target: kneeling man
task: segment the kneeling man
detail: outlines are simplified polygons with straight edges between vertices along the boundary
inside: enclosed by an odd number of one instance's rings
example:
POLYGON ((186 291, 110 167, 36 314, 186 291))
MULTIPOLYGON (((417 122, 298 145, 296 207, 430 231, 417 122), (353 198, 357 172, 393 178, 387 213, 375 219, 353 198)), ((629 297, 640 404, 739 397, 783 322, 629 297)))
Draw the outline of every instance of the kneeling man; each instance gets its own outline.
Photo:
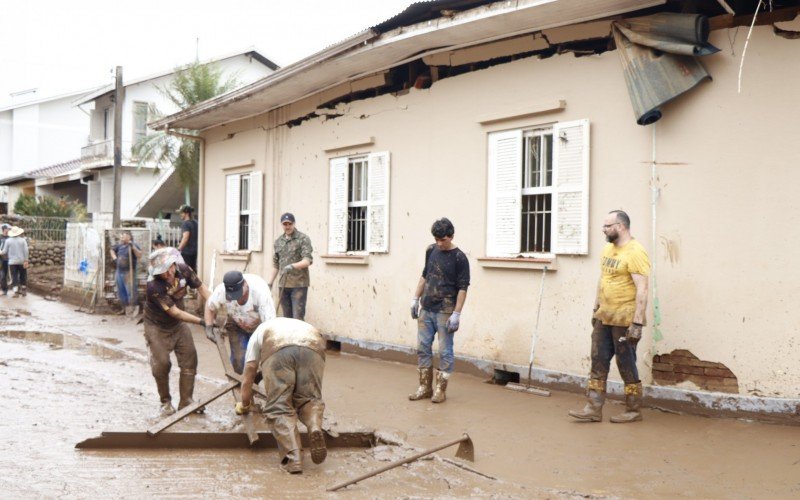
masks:
POLYGON ((274 318, 261 324, 252 335, 247 348, 244 375, 241 392, 241 402, 236 404, 236 413, 241 415, 250 411, 253 396, 252 385, 259 367, 263 376, 267 397, 264 414, 271 431, 277 442, 283 469, 293 474, 302 472, 302 460, 300 434, 297 428, 298 418, 308 429, 312 461, 317 464, 324 462, 327 453, 322 424, 325 405, 321 397, 322 381, 325 363, 325 340, 317 329, 304 321, 288 318, 274 318))

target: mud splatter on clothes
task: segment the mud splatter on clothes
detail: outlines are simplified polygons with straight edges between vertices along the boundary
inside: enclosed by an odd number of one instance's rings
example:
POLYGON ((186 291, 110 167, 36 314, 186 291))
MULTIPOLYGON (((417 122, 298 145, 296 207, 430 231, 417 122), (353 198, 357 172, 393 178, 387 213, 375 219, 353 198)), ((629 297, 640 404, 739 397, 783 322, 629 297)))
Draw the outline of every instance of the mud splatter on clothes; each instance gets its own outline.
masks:
POLYGON ((633 239, 622 247, 618 247, 611 242, 605 246, 601 260, 601 273, 599 295, 599 307, 594 316, 606 325, 625 327, 629 326, 632 322, 636 306, 636 288, 631 275, 638 274, 647 277, 650 273, 650 262, 646 251, 637 240, 633 239))
POLYGON ((173 306, 184 309, 184 299, 189 287, 196 289, 200 287, 202 283, 195 273, 187 264, 176 264, 175 280, 171 284, 160 278, 156 278, 148 283, 146 293, 147 297, 144 310, 144 321, 165 329, 172 329, 182 322, 172 317, 166 312, 173 306))
POLYGON ((422 308, 428 311, 438 313, 453 313, 458 293, 461 289, 466 291, 470 283, 470 269, 467 257, 459 248, 443 251, 438 249, 434 243, 426 249, 425 264, 421 275, 425 280, 425 285, 421 301, 422 308))

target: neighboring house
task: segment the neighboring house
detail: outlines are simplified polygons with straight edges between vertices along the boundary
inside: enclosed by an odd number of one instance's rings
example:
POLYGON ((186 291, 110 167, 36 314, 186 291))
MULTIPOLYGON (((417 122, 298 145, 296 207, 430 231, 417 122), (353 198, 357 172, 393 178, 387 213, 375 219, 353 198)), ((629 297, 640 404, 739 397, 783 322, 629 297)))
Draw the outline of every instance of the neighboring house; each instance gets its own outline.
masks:
MULTIPOLYGON (((24 173, 44 168, 55 167, 79 156, 80 149, 85 141, 89 123, 89 119, 86 113, 72 105, 72 101, 78 96, 86 94, 90 90, 85 90, 49 97, 38 97, 35 89, 15 95, 16 102, 0 109, 0 183, 0 197, 4 197, 12 210, 18 194, 15 190, 9 191, 4 181, 14 177, 25 179, 24 173)), ((67 187, 67 191, 81 190, 72 183, 67 187)), ((30 182, 30 193, 34 194, 33 182, 30 182)), ((85 187, 82 194, 85 198, 85 187)), ((58 167, 57 171, 64 170, 58 167)))
POLYGON ((446 215, 456 224, 455 242, 469 257, 473 277, 456 342, 457 369, 501 370, 526 374, 532 334, 538 323, 535 379, 579 386, 589 371, 590 322, 604 240, 600 227, 607 211, 624 208, 632 217, 632 233, 646 247, 654 264, 646 336, 638 348, 640 375, 649 386, 647 394, 728 409, 796 412, 800 381, 796 347, 800 342, 800 312, 791 306, 800 277, 793 255, 800 241, 795 221, 800 202, 793 188, 799 181, 795 118, 800 112, 800 41, 767 24, 795 19, 799 6, 759 14, 745 59, 741 93, 737 92, 741 59, 754 5, 726 16, 721 2, 696 2, 700 13, 712 16, 710 42, 724 50, 701 59, 713 78, 661 107, 663 119, 645 128, 636 123, 611 22, 663 12, 682 12, 683 2, 617 0, 496 2, 454 1, 418 3, 390 20, 245 87, 156 122, 152 127, 200 130, 205 147, 200 198, 203 278, 217 281, 224 272, 248 262, 250 272, 268 275, 272 267, 271 242, 280 234, 279 213, 291 211, 315 245, 307 318, 346 345, 414 353, 417 336, 407 307, 421 271, 432 221, 446 215), (700 396, 681 392, 692 388, 736 394, 700 396), (263 231, 250 231, 253 215, 263 221, 263 231), (536 312, 545 267, 541 315, 536 312))
MULTIPOLYGON (((113 84, 88 92, 83 92, 41 103, 6 111, 13 114, 13 129, 0 128, 0 157, 14 158, 14 174, 0 181, 0 185, 10 186, 8 203, 11 211, 19 193, 68 195, 83 202, 94 219, 111 219, 114 201, 113 170, 114 117, 113 84), (56 127, 51 117, 78 115, 81 120, 68 127, 62 123, 56 127), (18 140, 17 127, 29 134, 23 139, 18 140), (31 116, 37 116, 46 121, 34 126, 31 116), (54 111, 35 110, 46 105, 54 111), (59 144, 50 150, 44 144, 59 144)), ((120 218, 154 217, 174 211, 183 201, 183 190, 170 167, 157 171, 150 165, 140 167, 131 154, 131 146, 147 133, 147 122, 155 117, 154 112, 169 113, 178 110, 158 89, 168 87, 175 73, 174 68, 148 77, 125 80, 122 125, 122 160, 120 218)), ((278 67, 256 51, 248 50, 206 61, 221 70, 223 78, 235 77, 241 86, 272 73, 278 67)))

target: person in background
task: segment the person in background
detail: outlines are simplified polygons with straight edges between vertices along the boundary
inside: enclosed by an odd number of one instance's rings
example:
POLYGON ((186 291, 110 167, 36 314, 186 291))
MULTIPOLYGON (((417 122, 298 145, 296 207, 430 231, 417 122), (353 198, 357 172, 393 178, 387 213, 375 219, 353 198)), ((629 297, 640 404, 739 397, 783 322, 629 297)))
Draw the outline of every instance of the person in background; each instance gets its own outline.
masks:
MULTIPOLYGON (((0 253, 0 290, 2 290, 2 295, 6 297, 8 293, 9 271, 8 256, 0 253)), ((1 232, 0 237, 0 250, 1 252, 8 235, 11 225, 4 223, 0 227, 1 232)))
POLYGON ((186 264, 196 273, 197 269, 198 237, 198 222, 192 216, 194 208, 188 205, 184 204, 177 210, 181 213, 182 225, 181 223, 182 238, 177 248, 180 252, 186 264))
POLYGON ((22 235, 25 231, 21 228, 13 225, 8 232, 8 237, 4 242, 0 255, 7 257, 12 280, 12 286, 14 293, 14 297, 27 296, 27 270, 29 266, 29 250, 27 240, 22 235))
POLYGON ((115 279, 117 288, 118 297, 124 314, 129 315, 135 313, 138 305, 138 281, 136 275, 137 264, 142 255, 141 247, 133 241, 133 237, 131 231, 125 230, 121 234, 119 243, 113 246, 110 250, 110 254, 116 265, 115 279))
POLYGON ((296 229, 294 215, 288 212, 281 215, 280 219, 284 233, 274 241, 273 270, 269 283, 270 289, 279 273, 282 273, 279 280, 280 294, 278 298, 283 316, 301 320, 304 320, 310 279, 308 267, 313 263, 312 253, 313 249, 310 238, 305 234, 296 229))

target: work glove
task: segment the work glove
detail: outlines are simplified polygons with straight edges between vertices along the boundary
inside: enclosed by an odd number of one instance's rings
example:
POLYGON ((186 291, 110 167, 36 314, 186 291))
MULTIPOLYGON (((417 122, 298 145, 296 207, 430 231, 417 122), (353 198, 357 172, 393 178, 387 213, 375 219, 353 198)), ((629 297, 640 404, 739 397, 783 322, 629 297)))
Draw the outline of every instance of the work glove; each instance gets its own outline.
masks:
POLYGON ((210 325, 206 325, 208 326, 205 326, 205 334, 208 339, 213 342, 216 343, 216 339, 214 333, 214 327, 210 325))
POLYGON ((201 317, 199 324, 201 326, 205 328, 207 326, 204 319, 202 318, 201 317))
POLYGON ((595 306, 592 313, 591 322, 592 328, 595 329, 598 321, 599 321, 596 317, 595 319, 595 314, 599 308, 599 306, 595 306))
POLYGON ((453 333, 457 331, 460 325, 460 312, 453 312, 446 322, 446 326, 448 333, 453 333))
POLYGON ((291 263, 283 268, 283 273, 288 273, 294 270, 295 269, 291 263))
POLYGON ((418 298, 413 298, 411 302, 411 315, 412 319, 418 319, 419 317, 419 305, 420 299, 418 298))
POLYGON ((629 327, 626 333, 626 339, 629 344, 636 345, 641 338, 642 334, 642 329, 643 325, 635 323, 632 323, 629 327))
POLYGON ((235 408, 235 413, 238 415, 244 415, 249 413, 251 409, 252 404, 244 405, 241 401, 236 403, 235 408))

